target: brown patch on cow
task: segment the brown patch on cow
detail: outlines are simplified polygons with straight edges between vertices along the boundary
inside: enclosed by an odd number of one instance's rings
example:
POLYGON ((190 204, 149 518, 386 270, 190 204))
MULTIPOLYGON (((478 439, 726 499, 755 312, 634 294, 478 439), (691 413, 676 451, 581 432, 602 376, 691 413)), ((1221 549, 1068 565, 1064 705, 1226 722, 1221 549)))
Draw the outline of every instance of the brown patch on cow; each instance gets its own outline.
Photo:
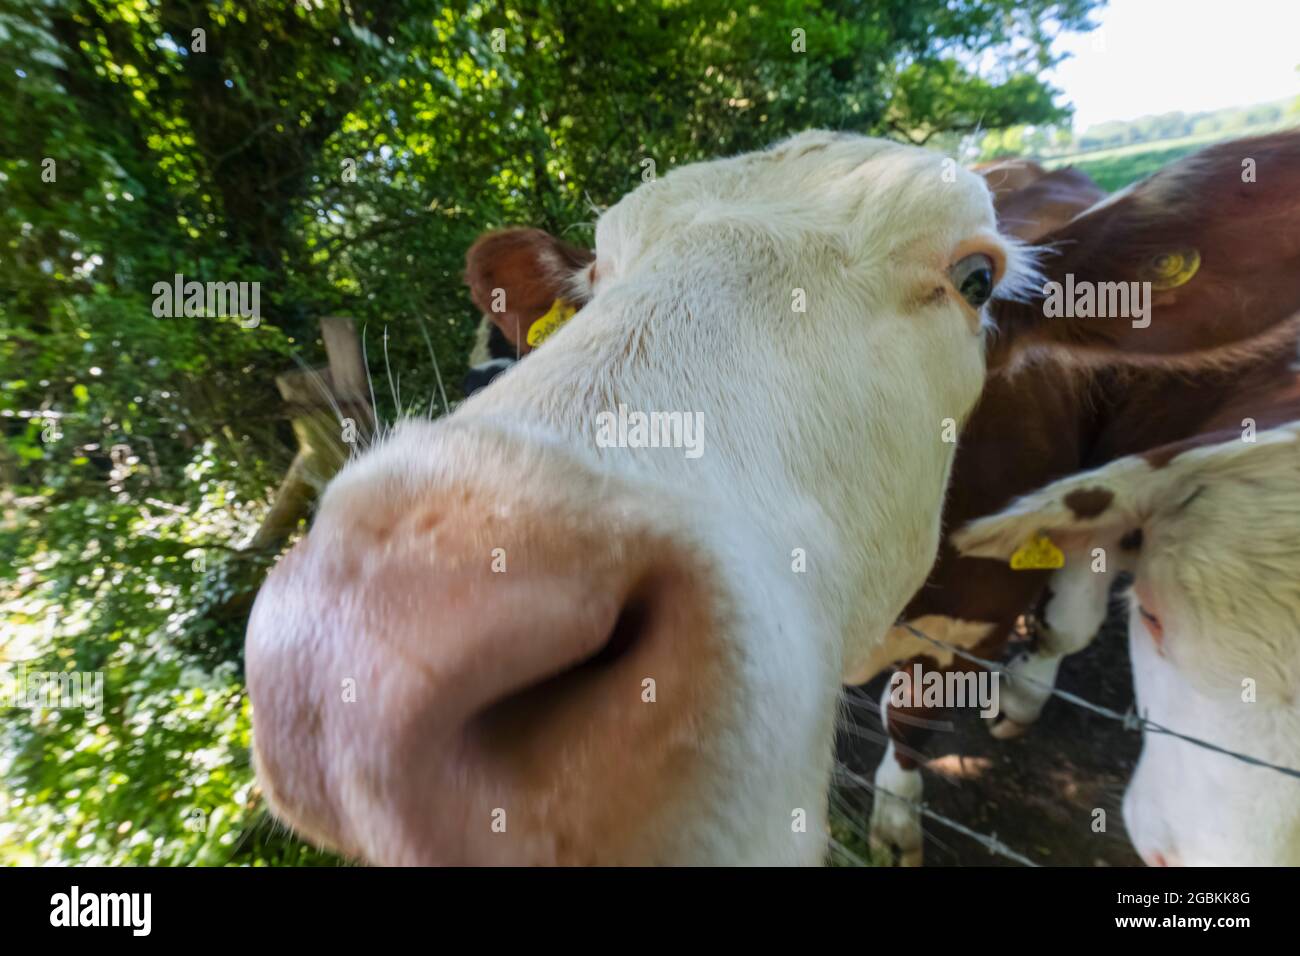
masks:
POLYGON ((1300 419, 1300 374, 1292 370, 1294 343, 1281 347, 1273 357, 1248 366, 1193 376, 1150 376, 1153 380, 1141 387, 1126 389, 1130 395, 1108 432, 1099 440, 1098 449, 1104 460, 1130 453, 1147 445, 1141 455, 1152 468, 1164 468, 1188 450, 1242 439, 1244 419, 1252 419, 1258 432, 1300 419), (1154 438, 1159 443, 1153 448, 1150 444, 1154 438))
MULTIPOLYGON (((979 518, 999 513, 1017 498, 1080 469, 1085 437, 1082 424, 1092 410, 1074 378, 1058 367, 1045 363, 1025 368, 1014 377, 992 377, 963 430, 944 509, 944 527, 949 532, 979 518)), ((935 564, 924 586, 914 595, 901 616, 908 621, 931 615, 989 623, 997 640, 1005 640, 1019 616, 1032 606, 1052 574, 1045 570, 1012 571, 1005 560, 961 557, 945 534, 935 564)))
POLYGON ((1110 505, 1114 499, 1114 493, 1104 488, 1077 489, 1064 497, 1064 504, 1074 513, 1077 518, 1086 519, 1095 517, 1103 513, 1110 505))
MULTIPOLYGON (((895 704, 892 697, 885 709, 885 729, 895 744, 894 759, 902 770, 916 770, 924 760, 918 748, 929 738, 932 731, 935 711, 920 702, 901 706, 895 704)), ((928 655, 919 655, 898 664, 893 670, 907 674, 910 682, 913 666, 920 666, 922 679, 926 673, 935 672, 942 674, 944 670, 936 659, 928 655)), ((913 688, 919 697, 920 688, 913 688)))

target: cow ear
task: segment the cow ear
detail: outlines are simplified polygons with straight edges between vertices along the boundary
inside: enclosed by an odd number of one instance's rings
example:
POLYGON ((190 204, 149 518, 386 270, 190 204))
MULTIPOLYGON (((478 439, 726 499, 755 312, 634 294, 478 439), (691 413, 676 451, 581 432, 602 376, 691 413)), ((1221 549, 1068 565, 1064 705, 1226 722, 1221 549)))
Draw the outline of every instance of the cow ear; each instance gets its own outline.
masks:
POLYGON ((1121 459, 1095 471, 1063 479, 1019 499, 1000 513, 971 522, 953 534, 952 543, 964 556, 1011 560, 1035 547, 1040 536, 1046 536, 1055 547, 1065 551, 1075 551, 1085 548, 1094 540, 1105 538, 1111 540, 1142 524, 1153 492, 1152 467, 1139 457, 1121 459))
MULTIPOLYGON (((1209 357, 1225 360, 1257 352, 1294 335, 1300 318, 1300 130, 1216 144, 1172 165, 1094 207, 1040 239, 1040 268, 1048 282, 1027 302, 997 303, 994 314, 1002 333, 993 351, 1018 354, 1036 345, 1082 361, 1197 364, 1209 357), (1112 308, 1128 296, 1128 316, 1097 316, 1103 298, 1112 308)), ((995 354, 994 366, 1009 356, 995 354)))
POLYGON ((1007 559, 1039 535, 1046 535, 1057 547, 1072 551, 1102 537, 1112 539, 1183 509, 1208 486, 1223 479, 1257 485, 1271 476, 1282 476, 1279 482, 1292 481, 1300 466, 1300 422, 1291 422, 1258 433, 1244 434, 1239 430, 1217 430, 1121 459, 1090 472, 1065 478, 1017 500, 1001 513, 972 522, 952 534, 953 544, 962 555, 1007 559))
POLYGON ((595 259, 592 252, 562 241, 541 230, 529 228, 511 228, 482 235, 467 252, 465 278, 473 302, 503 333, 521 356, 533 348, 528 342, 528 331, 536 321, 552 310, 557 301, 573 309, 581 308, 589 295, 590 285, 581 274, 595 259))
POLYGON ((1082 171, 1069 167, 1046 172, 1039 167, 1040 175, 1019 188, 1010 189, 997 185, 993 179, 989 180, 1000 232, 1026 242, 1038 242, 1046 235, 1062 227, 1104 198, 1107 194, 1082 171))
POLYGON ((1048 174, 1046 169, 1032 160, 1021 158, 1008 158, 974 165, 971 169, 985 179, 990 191, 994 197, 995 205, 1003 197, 1023 190, 1048 174))

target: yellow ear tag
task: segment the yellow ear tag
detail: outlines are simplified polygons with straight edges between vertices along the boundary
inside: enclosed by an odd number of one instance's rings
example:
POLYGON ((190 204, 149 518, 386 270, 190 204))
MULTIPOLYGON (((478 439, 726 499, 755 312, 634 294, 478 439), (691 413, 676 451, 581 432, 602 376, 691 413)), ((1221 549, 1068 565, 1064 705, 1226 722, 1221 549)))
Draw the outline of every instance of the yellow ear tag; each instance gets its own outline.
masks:
POLYGON ((1172 251, 1156 256, 1140 271, 1140 278, 1151 282, 1153 291, 1163 291, 1179 287, 1190 281, 1199 270, 1201 259, 1199 252, 1193 248, 1172 251))
POLYGON ((1045 535, 1040 534, 1031 538, 1011 555, 1010 567, 1015 570, 1044 569, 1055 569, 1063 567, 1065 562, 1063 552, 1045 535))
POLYGON ((527 335, 527 343, 532 347, 537 347, 568 321, 575 314, 577 310, 561 299, 556 299, 547 313, 532 324, 527 335))

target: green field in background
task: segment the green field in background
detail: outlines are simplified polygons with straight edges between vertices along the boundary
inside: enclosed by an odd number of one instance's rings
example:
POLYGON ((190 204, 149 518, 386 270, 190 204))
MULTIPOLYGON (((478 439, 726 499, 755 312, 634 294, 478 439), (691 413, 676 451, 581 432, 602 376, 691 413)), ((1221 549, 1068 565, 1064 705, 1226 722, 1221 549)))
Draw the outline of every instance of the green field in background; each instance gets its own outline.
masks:
POLYGON ((1237 130, 1225 135, 1186 137, 1156 141, 1074 155, 1043 158, 1039 161, 1048 169, 1071 166, 1084 172, 1106 190, 1113 192, 1155 172, 1169 163, 1214 143, 1247 136, 1260 135, 1286 128, 1286 123, 1237 130))
POLYGON ((1204 142, 1183 142, 1178 145, 1168 146, 1167 141, 1148 144, 1146 150, 1107 151, 1109 155, 1095 158, 1059 161, 1049 164, 1053 166, 1072 166, 1084 172, 1105 190, 1113 192, 1156 171, 1177 159, 1194 152, 1208 144, 1204 142))

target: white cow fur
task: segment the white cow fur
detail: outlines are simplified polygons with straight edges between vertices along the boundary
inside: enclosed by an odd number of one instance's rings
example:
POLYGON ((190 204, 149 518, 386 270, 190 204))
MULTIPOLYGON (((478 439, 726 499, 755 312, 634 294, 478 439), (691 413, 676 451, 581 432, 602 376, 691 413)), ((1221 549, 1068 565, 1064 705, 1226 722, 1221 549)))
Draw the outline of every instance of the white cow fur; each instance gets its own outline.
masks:
MULTIPOLYGON (((1255 442, 1235 441, 1182 454, 1158 469, 1139 457, 1122 459, 1097 471, 1061 481, 1019 501, 1002 514, 973 523, 954 539, 965 553, 1002 558, 1038 530, 1069 539, 1075 549, 1090 539, 1141 526, 1144 536, 1133 591, 1163 623, 1164 636, 1159 646, 1132 601, 1129 632, 1136 696, 1144 715, 1162 726, 1277 764, 1300 769, 1300 493, 1300 423, 1257 434, 1255 442), (1111 506, 1093 519, 1076 519, 1062 501, 1072 490, 1104 488, 1116 494, 1111 506), (1248 701, 1243 682, 1253 682, 1255 701, 1248 701)), ((1300 864, 1300 780, 1252 766, 1166 735, 1148 733, 1124 802, 1124 820, 1135 845, 1146 861, 1193 865, 1300 864)))
MULTIPOLYGON (((367 507, 372 495, 394 485, 432 489, 466 479, 486 488, 518 486, 520 476, 558 465, 593 476, 568 486, 524 489, 558 508, 582 508, 593 488, 630 489, 641 503, 634 520, 648 522, 694 549, 716 570, 730 622, 722 641, 733 651, 737 670, 719 691, 731 697, 729 725, 699 731, 718 752, 706 780, 688 782, 712 797, 683 820, 628 822, 663 829, 663 858, 688 863, 817 863, 824 857, 837 695, 844 675, 860 668, 929 571, 937 548, 942 499, 955 445, 934 440, 946 419, 965 420, 979 394, 984 372, 982 343, 969 309, 952 290, 938 302, 921 300, 944 282, 958 245, 976 240, 1008 257, 1007 290, 1026 275, 1018 250, 999 237, 984 181, 927 151, 854 136, 815 132, 794 137, 768 151, 680 168, 630 194, 601 217, 596 230, 597 278, 590 303, 536 352, 439 423, 404 422, 381 446, 346 469, 323 497, 322 516, 367 507), (620 403, 639 410, 700 412, 704 422, 704 455, 690 461, 677 449, 597 448, 595 415, 620 403), (807 571, 792 571, 793 549, 805 549, 807 571), (806 833, 790 825, 797 809, 807 811, 806 833), (807 312, 792 309, 796 289, 806 294, 807 312)), ((382 826, 383 801, 359 792, 351 811, 382 826)))
MULTIPOLYGON (((747 776, 729 792, 771 795, 758 814, 783 825, 777 843, 787 842, 791 806, 804 806, 822 820, 831 755, 833 702, 841 676, 872 650, 926 574, 938 543, 938 514, 953 448, 933 441, 934 430, 949 415, 963 421, 981 386, 981 361, 960 306, 950 303, 921 323, 899 308, 918 256, 940 266, 965 235, 993 236, 986 195, 966 173, 944 188, 941 158, 864 139, 811 133, 766 152, 681 170, 627 197, 598 221, 598 281, 592 302, 501 388, 490 388, 464 410, 505 424, 540 418, 546 430, 573 431, 573 407, 555 408, 556 389, 627 402, 634 409, 696 409, 704 414, 707 452, 698 468, 675 453, 648 459, 606 450, 600 465, 687 490, 691 513, 712 514, 735 541, 727 566, 739 601, 770 603, 749 633, 735 635, 748 646, 738 695, 758 698, 734 747, 747 776), (634 370, 623 356, 639 348, 653 350, 655 364, 634 370), (808 573, 790 572, 794 548, 807 551, 808 573), (925 372, 926 355, 952 371, 940 381, 925 372), (809 296, 806 315, 791 308, 796 287, 809 296), (785 768, 766 767, 778 754, 785 768), (770 555, 761 569, 752 556, 770 555)), ((794 854, 776 845, 750 847, 751 859, 819 859, 823 847, 804 841, 794 854)))

